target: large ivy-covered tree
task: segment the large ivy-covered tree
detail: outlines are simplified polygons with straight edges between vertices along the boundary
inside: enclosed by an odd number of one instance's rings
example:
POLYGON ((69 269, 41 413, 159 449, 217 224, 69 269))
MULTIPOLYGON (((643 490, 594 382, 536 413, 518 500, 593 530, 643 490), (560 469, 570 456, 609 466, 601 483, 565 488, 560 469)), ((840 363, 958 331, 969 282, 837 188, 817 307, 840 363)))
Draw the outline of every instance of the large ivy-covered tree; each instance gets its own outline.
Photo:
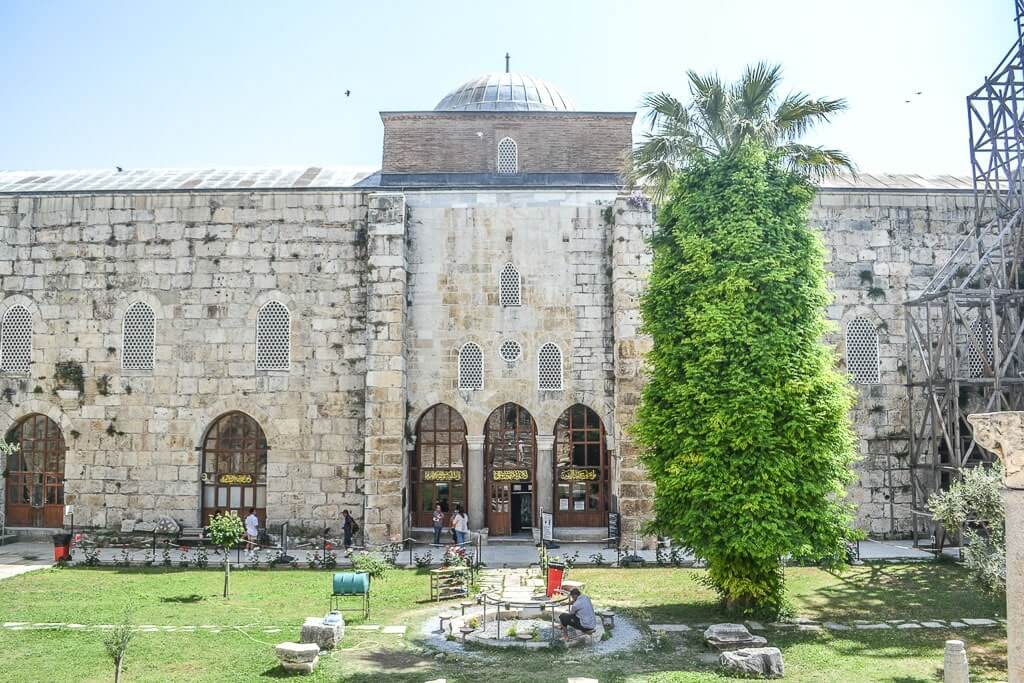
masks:
POLYGON ((656 485, 654 531, 677 539, 706 561, 709 581, 729 607, 777 611, 785 599, 782 558, 791 554, 821 558, 840 556, 850 532, 850 509, 842 500, 855 455, 848 414, 853 396, 845 377, 835 369, 833 354, 822 342, 828 326, 823 311, 829 301, 821 242, 806 224, 814 188, 804 177, 791 171, 755 140, 727 154, 695 161, 675 179, 667 203, 659 211, 651 279, 642 303, 643 324, 654 341, 648 360, 650 375, 638 413, 636 432, 645 449, 644 461, 656 485))

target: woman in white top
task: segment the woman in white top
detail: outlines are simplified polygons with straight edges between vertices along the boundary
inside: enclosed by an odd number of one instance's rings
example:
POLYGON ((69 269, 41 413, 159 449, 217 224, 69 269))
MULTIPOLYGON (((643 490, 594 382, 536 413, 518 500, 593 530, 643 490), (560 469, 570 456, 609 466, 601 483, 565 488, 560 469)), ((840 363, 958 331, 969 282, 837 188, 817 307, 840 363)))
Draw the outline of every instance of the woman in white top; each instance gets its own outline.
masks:
POLYGON ((463 511, 460 505, 456 505, 454 514, 452 517, 452 529, 455 536, 455 540, 458 545, 464 545, 469 530, 468 523, 468 517, 463 511))
POLYGON ((251 550, 257 544, 258 538, 259 521, 255 513, 255 509, 251 508, 248 515, 244 521, 245 531, 247 543, 247 549, 251 550))

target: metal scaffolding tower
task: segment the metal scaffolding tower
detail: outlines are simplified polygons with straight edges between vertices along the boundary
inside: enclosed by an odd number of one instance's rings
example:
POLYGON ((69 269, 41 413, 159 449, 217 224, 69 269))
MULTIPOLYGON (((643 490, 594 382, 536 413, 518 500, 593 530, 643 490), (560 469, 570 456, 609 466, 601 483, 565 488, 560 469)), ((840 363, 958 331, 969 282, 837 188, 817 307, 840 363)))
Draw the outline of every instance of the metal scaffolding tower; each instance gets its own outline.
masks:
POLYGON ((975 206, 974 225, 919 297, 905 303, 907 374, 910 434, 910 464, 915 545, 920 535, 939 535, 925 506, 930 495, 949 486, 965 468, 992 463, 995 456, 977 446, 965 417, 972 412, 1024 410, 1024 275, 1021 271, 1024 250, 1024 201, 1022 168, 1024 148, 1024 0, 1015 0, 1018 39, 983 86, 967 97, 971 161, 975 206))

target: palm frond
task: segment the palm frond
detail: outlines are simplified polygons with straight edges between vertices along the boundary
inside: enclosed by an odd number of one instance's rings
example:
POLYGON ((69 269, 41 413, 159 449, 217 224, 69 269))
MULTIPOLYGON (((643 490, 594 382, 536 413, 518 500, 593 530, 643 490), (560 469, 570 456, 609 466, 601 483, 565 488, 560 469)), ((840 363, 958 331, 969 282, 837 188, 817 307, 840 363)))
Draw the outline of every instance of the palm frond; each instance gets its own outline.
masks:
POLYGON ((789 140, 794 140, 805 134, 809 130, 818 123, 830 121, 832 115, 843 111, 848 107, 845 99, 811 99, 807 94, 799 92, 788 95, 779 105, 775 112, 774 119, 782 139, 789 140))
POLYGON ((815 182, 819 182, 824 178, 844 172, 856 173, 855 167, 851 159, 843 151, 796 143, 787 143, 779 149, 788 167, 815 182))
POLYGON ((652 127, 657 126, 665 120, 682 119, 688 118, 688 113, 686 108, 680 101, 670 94, 665 92, 649 93, 642 98, 642 105, 647 111, 645 118, 652 127))

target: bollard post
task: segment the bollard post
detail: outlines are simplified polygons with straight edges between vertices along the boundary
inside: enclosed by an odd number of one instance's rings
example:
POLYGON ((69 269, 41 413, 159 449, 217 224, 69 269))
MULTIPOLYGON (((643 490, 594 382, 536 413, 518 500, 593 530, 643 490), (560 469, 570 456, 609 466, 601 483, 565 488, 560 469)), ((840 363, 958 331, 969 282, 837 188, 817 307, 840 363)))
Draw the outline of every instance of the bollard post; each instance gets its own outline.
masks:
POLYGON ((960 640, 947 640, 945 643, 944 666, 944 683, 969 683, 969 671, 964 642, 960 640))

